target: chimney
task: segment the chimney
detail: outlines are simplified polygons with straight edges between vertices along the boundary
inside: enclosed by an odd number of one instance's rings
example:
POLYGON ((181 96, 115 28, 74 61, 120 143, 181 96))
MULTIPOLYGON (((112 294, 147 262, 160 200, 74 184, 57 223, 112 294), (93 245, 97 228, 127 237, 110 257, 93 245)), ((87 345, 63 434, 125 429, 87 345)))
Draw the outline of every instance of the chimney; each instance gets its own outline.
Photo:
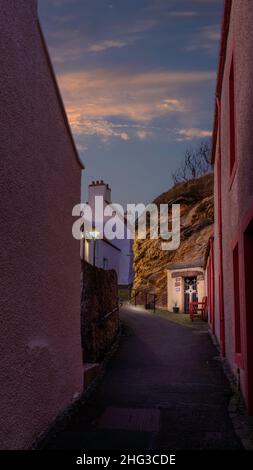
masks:
POLYGON ((111 189, 109 185, 110 184, 107 184, 105 190, 106 196, 106 200, 110 205, 112 201, 111 198, 111 189))
POLYGON ((89 195, 88 200, 91 207, 93 207, 94 206, 95 196, 102 196, 106 204, 111 203, 111 189, 109 185, 104 182, 105 181, 101 179, 101 180, 92 181, 92 182, 89 186, 89 195))

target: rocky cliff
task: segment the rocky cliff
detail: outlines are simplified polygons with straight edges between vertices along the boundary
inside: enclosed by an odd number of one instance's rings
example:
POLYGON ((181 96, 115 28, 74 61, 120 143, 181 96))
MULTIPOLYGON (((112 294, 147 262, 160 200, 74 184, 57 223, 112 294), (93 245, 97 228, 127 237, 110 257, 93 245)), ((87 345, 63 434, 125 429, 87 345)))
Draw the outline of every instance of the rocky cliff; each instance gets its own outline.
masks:
POLYGON ((184 183, 177 184, 169 190, 155 199, 154 203, 158 205, 166 203, 170 205, 174 203, 181 205, 181 243, 179 248, 174 251, 161 251, 161 240, 136 240, 134 243, 134 262, 135 274, 134 289, 147 288, 151 292, 155 292, 158 296, 158 305, 162 306, 166 306, 167 302, 167 295, 166 291, 167 279, 166 269, 169 263, 187 262, 203 260, 205 255, 207 245, 213 229, 214 208, 213 191, 213 175, 209 174, 197 179, 184 183))

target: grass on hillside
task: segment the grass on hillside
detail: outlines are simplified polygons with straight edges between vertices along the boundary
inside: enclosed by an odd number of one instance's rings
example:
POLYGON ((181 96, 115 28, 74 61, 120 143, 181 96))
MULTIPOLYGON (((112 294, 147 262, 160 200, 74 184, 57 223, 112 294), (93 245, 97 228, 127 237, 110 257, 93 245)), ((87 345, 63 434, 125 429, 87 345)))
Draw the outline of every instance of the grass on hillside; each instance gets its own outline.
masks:
POLYGON ((156 315, 160 315, 165 317, 169 320, 184 326, 191 328, 202 330, 208 330, 208 323, 204 321, 199 318, 195 318, 193 322, 191 320, 189 314, 175 313, 170 312, 164 309, 158 308, 157 308, 155 313, 152 314, 156 315))

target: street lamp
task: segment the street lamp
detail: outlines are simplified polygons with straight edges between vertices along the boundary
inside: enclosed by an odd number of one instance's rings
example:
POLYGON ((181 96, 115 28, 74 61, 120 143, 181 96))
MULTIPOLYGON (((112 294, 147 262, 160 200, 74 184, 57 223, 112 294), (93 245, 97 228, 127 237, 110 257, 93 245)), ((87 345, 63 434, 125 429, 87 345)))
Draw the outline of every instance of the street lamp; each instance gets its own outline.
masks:
POLYGON ((96 242, 99 237, 100 239, 100 232, 97 230, 93 230, 88 232, 87 233, 89 237, 89 238, 93 240, 93 266, 95 266, 96 249, 96 242))

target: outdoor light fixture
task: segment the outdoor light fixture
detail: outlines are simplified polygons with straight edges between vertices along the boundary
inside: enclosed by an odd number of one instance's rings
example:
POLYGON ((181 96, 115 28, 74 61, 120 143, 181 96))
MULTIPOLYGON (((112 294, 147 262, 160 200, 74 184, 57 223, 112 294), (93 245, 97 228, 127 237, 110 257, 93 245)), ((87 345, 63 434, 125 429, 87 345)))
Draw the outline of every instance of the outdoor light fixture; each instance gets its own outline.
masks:
POLYGON ((93 231, 85 232, 94 240, 98 239, 100 235, 100 232, 97 230, 91 230, 93 231))
POLYGON ((98 238, 100 238, 101 233, 97 230, 95 229, 93 230, 85 233, 87 234, 89 238, 93 240, 93 266, 95 266, 96 247, 96 242, 98 238))

